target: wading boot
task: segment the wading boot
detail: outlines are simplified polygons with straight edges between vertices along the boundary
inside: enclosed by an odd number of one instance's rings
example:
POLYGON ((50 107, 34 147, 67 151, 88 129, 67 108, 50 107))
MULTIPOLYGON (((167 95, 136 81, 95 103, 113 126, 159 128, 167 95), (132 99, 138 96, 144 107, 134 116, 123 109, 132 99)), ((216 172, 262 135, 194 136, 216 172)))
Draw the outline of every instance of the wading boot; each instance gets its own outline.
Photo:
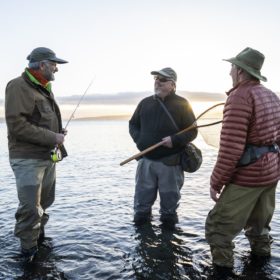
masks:
POLYGON ((234 277, 238 276, 233 272, 233 268, 218 266, 219 265, 214 265, 213 274, 215 280, 224 280, 237 279, 234 277))
POLYGON ((135 213, 134 218, 133 220, 136 226, 139 226, 144 224, 150 222, 151 218, 151 214, 150 212, 146 213, 138 212, 139 213, 135 213))
POLYGON ((29 263, 32 262, 36 255, 38 251, 38 247, 36 246, 33 247, 29 249, 25 249, 23 248, 21 249, 22 255, 23 257, 25 262, 29 263))
POLYGON ((45 239, 45 233, 44 228, 41 228, 40 230, 40 234, 38 240, 38 244, 41 245, 45 239))
POLYGON ((160 218, 160 222, 161 221, 163 226, 167 228, 173 229, 178 222, 178 218, 177 214, 162 214, 160 218))

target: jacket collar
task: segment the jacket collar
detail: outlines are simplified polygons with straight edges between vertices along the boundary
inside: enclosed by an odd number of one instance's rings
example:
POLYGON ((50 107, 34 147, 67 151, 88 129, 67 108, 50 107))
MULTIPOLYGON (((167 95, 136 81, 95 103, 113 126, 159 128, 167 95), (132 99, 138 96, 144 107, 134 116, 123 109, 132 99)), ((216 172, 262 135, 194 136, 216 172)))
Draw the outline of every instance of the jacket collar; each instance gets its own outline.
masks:
POLYGON ((51 91, 51 83, 45 79, 37 72, 31 69, 26 68, 25 71, 25 72, 30 80, 32 82, 43 87, 49 91, 50 93, 51 91))
POLYGON ((255 85, 260 84, 260 81, 252 80, 246 80, 239 82, 236 86, 232 88, 228 91, 226 93, 228 97, 231 93, 232 92, 236 90, 237 88, 247 85, 253 85, 251 86, 255 85))
POLYGON ((37 90, 42 94, 54 101, 54 96, 52 92, 53 91, 49 91, 39 83, 34 83, 27 74, 25 70, 22 74, 22 77, 25 81, 27 83, 31 86, 37 90))

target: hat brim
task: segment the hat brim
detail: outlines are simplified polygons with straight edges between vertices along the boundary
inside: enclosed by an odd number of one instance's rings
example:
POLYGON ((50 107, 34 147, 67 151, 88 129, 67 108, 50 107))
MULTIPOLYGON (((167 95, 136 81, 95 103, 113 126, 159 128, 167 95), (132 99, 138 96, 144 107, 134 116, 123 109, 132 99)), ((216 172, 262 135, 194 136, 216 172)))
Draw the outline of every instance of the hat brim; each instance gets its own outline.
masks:
POLYGON ((47 59, 49 60, 57 63, 60 64, 68 63, 68 61, 55 57, 53 58, 47 59))
POLYGON ((174 81, 171 76, 170 76, 164 72, 162 71, 152 71, 151 74, 154 75, 160 75, 167 78, 172 79, 170 80, 174 81))
POLYGON ((233 58, 227 59, 223 59, 223 60, 231 63, 241 68, 247 72, 251 75, 255 77, 260 80, 264 81, 265 83, 267 80, 267 78, 266 77, 261 75, 260 71, 257 70, 243 63, 234 57, 233 58))

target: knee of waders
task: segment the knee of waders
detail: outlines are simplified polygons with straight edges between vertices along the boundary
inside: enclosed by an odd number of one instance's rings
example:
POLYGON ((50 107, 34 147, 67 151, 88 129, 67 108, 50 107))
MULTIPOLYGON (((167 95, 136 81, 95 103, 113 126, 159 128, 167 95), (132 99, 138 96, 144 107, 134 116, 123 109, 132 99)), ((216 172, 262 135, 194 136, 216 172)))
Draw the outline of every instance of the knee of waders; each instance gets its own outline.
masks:
POLYGON ((32 206, 28 204, 24 204, 26 205, 21 205, 18 209, 15 215, 16 220, 19 222, 23 221, 27 222, 27 221, 31 223, 32 221, 36 221, 42 217, 43 215, 43 211, 40 207, 32 206))

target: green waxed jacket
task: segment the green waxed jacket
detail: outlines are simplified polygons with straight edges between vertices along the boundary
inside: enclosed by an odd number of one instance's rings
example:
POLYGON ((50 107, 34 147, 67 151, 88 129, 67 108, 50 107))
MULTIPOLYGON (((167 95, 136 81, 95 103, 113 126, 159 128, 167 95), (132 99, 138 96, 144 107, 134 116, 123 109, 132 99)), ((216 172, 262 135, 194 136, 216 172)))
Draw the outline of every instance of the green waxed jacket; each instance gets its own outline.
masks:
POLYGON ((25 72, 19 77, 14 79, 7 84, 5 102, 5 111, 8 134, 8 138, 9 154, 10 158, 25 158, 46 159, 50 159, 50 154, 56 143, 56 133, 62 133, 62 124, 60 111, 58 106, 54 99, 53 93, 39 84, 32 82, 26 72, 25 72))

